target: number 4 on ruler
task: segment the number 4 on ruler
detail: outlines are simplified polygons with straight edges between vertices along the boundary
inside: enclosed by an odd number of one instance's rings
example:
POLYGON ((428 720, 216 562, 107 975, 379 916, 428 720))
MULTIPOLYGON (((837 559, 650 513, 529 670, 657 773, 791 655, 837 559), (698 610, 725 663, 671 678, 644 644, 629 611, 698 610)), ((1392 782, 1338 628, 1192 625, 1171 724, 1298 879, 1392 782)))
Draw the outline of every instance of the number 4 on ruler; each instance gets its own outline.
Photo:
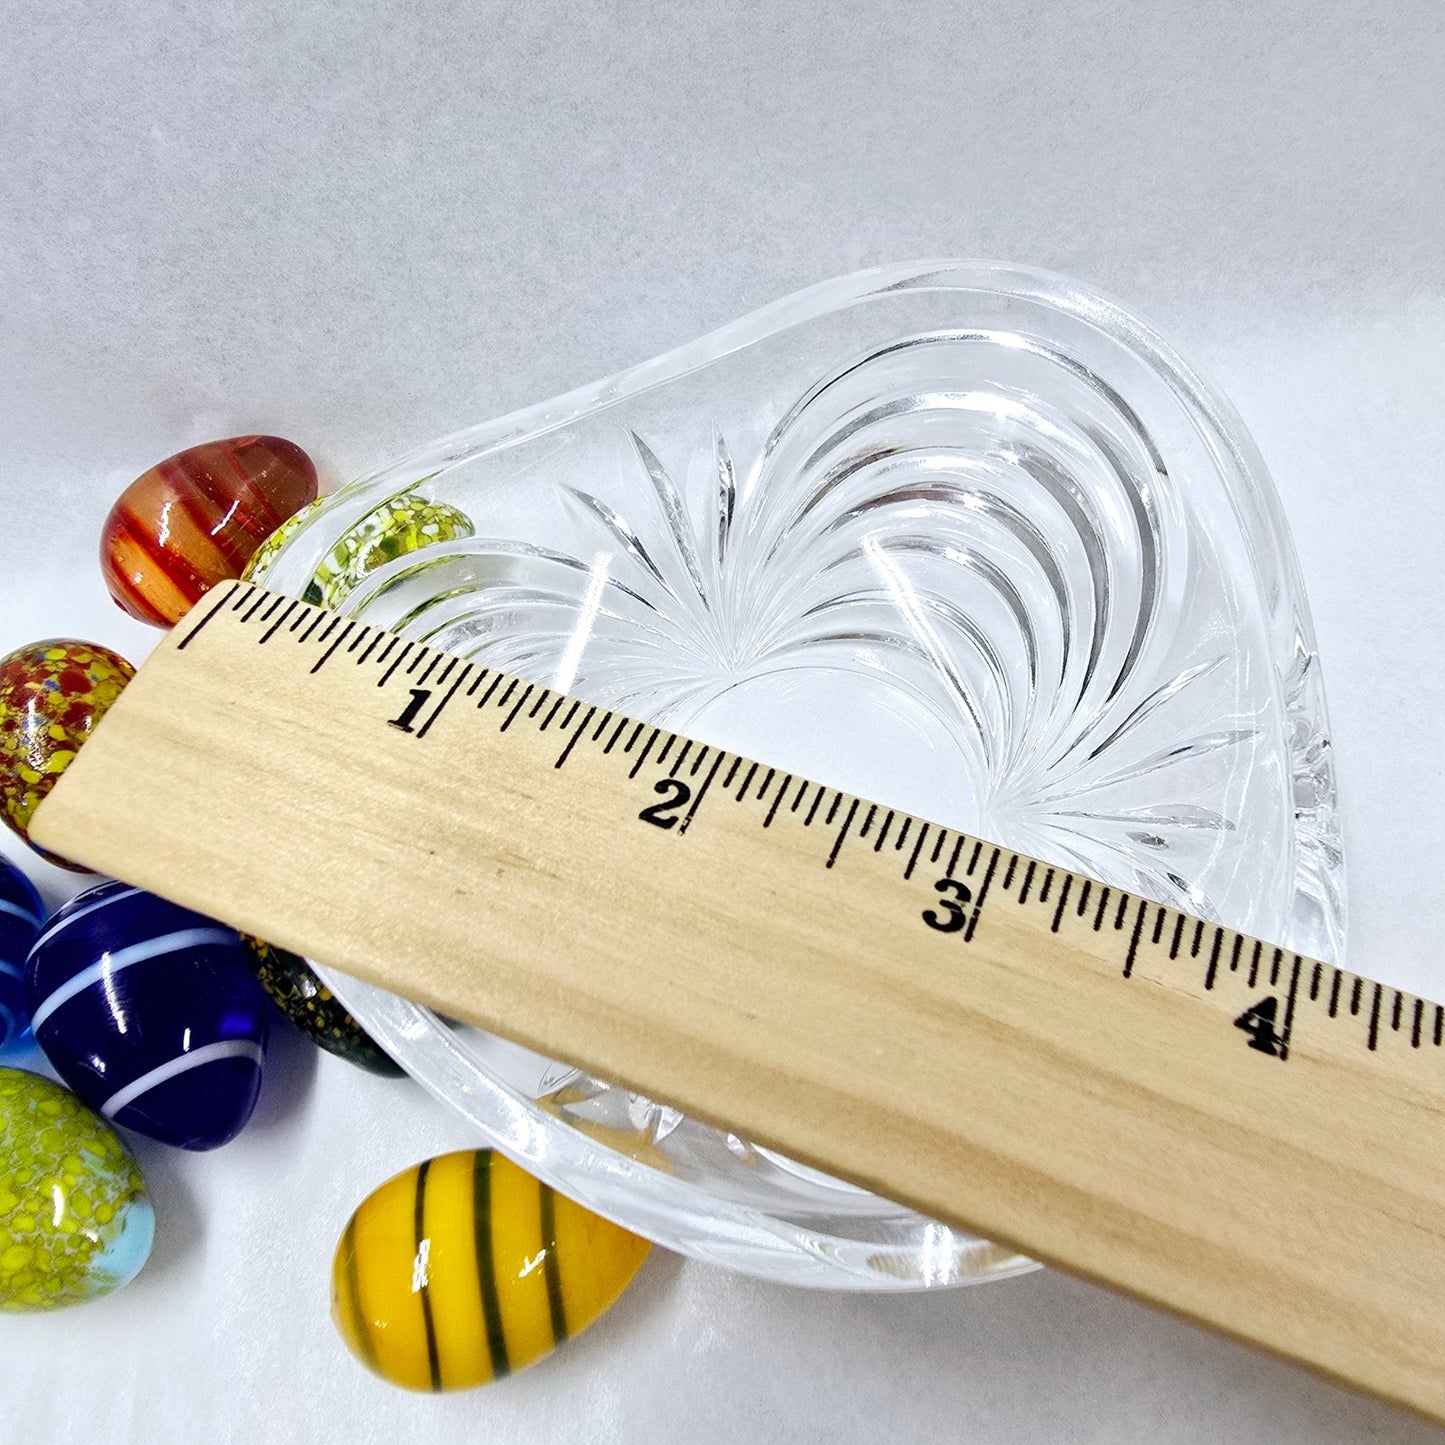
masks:
POLYGON ((1280 1057, 1283 1040, 1275 1028, 1278 1014, 1278 1000, 1272 994, 1248 1008, 1235 1019, 1235 1026, 1250 1034, 1249 1047, 1271 1056, 1280 1057))

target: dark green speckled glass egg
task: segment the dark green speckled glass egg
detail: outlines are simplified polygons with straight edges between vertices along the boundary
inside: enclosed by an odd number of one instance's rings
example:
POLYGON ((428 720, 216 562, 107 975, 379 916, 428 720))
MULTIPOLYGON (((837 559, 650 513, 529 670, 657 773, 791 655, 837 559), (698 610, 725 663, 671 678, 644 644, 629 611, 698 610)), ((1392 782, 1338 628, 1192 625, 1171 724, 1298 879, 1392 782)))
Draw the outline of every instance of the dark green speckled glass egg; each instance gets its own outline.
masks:
POLYGON ((404 1071, 381 1050, 301 957, 251 936, 243 936, 255 960, 258 978, 267 994, 291 1022, 324 1049, 360 1067, 384 1076, 400 1076, 404 1071))

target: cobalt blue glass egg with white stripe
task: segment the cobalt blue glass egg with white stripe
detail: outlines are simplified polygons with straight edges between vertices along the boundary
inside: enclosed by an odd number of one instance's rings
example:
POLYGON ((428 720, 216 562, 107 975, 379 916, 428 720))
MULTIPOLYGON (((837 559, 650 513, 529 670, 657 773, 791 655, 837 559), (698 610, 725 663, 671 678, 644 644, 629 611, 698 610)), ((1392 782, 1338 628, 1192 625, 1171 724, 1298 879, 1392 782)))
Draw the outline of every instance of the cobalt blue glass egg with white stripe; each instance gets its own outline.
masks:
POLYGON ((192 1149, 210 1149, 230 1141, 248 1121, 260 1092, 269 1008, 239 934, 218 922, 123 883, 109 882, 79 895, 57 912, 31 949, 26 970, 26 987, 35 1037, 60 1076, 82 1100, 108 1120, 169 1144, 192 1149))
POLYGON ((4 858, 0 858, 0 1050, 24 1033, 29 1017, 25 994, 24 977, 27 956, 44 923, 45 911, 39 895, 25 874, 4 858))

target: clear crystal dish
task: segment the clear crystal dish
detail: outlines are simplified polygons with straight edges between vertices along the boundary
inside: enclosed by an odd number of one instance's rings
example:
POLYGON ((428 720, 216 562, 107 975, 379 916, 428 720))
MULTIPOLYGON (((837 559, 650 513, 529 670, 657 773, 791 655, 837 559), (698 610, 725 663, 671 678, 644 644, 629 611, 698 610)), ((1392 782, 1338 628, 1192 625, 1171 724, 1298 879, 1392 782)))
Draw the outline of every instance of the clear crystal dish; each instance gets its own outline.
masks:
MULTIPOLYGON (((1058 276, 998 265, 953 262, 881 268, 814 287, 622 375, 441 440, 324 500, 295 524, 268 561, 267 585, 308 595, 442 648, 961 829, 1328 960, 1342 952, 1343 868, 1322 687, 1305 599, 1274 489, 1238 417, 1140 320, 1087 288, 1058 276), (387 561, 387 531, 407 539, 387 561)), ((395 1058, 498 1148, 599 1213, 686 1254, 788 1283, 855 1289, 913 1289, 1008 1276, 1031 1262, 651 1102, 342 976, 335 991, 395 1058)))

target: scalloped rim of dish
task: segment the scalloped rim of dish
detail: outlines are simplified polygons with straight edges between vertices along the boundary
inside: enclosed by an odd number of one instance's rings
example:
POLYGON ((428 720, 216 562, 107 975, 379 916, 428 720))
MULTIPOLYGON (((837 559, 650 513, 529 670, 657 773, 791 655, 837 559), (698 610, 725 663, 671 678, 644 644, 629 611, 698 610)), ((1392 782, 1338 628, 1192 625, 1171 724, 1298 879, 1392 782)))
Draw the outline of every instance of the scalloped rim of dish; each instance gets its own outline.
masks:
MULTIPOLYGON (((595 1141, 486 1073, 446 1025, 431 1012, 386 991, 324 968, 317 970, 347 1008, 423 1087, 478 1128, 504 1154, 594 1211, 683 1254, 772 1280, 819 1288, 868 1291, 913 1291, 1009 1277, 1038 1268, 1036 1262, 981 1239, 976 1271, 957 1279, 945 1268, 932 1280, 916 1249, 827 1236, 818 1222, 795 1222, 711 1194, 595 1141), (676 1227, 679 1215, 692 1222, 686 1231, 676 1227)), ((1284 514, 1264 464, 1232 406, 1190 368, 1149 326, 1120 304, 1063 275, 1003 263, 938 260, 880 266, 813 285, 639 365, 420 447, 339 491, 283 548, 283 559, 318 518, 331 518, 351 497, 404 488, 462 462, 527 442, 699 369, 783 331, 895 291, 985 291, 1029 300, 1089 325, 1151 366, 1195 422, 1254 547, 1254 567, 1263 588, 1274 576, 1299 638, 1314 651, 1313 626, 1284 514)), ((960 1269, 967 1266, 967 1247, 950 1255, 960 1269)))

